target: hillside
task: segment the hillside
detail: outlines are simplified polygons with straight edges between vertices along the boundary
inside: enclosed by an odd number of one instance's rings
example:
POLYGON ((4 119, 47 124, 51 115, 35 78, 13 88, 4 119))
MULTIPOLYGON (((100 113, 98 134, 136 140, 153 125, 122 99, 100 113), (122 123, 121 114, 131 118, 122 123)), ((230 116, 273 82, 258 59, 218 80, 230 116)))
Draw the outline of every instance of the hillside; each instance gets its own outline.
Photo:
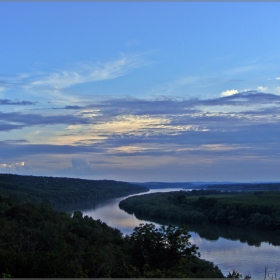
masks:
POLYGON ((135 185, 128 183, 109 180, 91 180, 66 178, 31 176, 24 176, 8 174, 0 174, 0 194, 7 196, 11 195, 21 202, 29 201, 38 203, 43 202, 48 203, 53 206, 64 204, 83 202, 100 200, 124 196, 136 193, 139 193, 148 191, 147 187, 135 185))

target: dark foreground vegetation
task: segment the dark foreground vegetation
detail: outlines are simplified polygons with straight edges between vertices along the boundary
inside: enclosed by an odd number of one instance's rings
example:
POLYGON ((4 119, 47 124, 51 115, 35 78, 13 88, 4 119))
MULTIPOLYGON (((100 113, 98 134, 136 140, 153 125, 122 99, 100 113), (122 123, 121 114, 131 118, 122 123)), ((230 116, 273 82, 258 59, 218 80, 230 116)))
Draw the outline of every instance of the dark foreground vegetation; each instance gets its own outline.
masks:
POLYGON ((62 212, 57 212, 47 204, 43 203, 36 204, 30 202, 22 204, 10 196, 6 197, 3 193, 0 197, 0 276, 18 278, 35 278, 116 277, 198 277, 217 278, 223 276, 220 270, 212 263, 199 258, 198 248, 194 245, 190 244, 188 231, 183 227, 176 227, 172 226, 156 229, 153 224, 142 225, 134 229, 132 235, 124 237, 118 229, 114 229, 99 220, 94 220, 87 216, 83 217, 82 213, 78 211, 72 215, 62 212))
POLYGON ((250 193, 245 193, 221 192, 214 190, 194 190, 189 192, 179 191, 181 192, 158 193, 148 194, 129 198, 120 202, 119 207, 129 213, 134 213, 137 217, 155 219, 166 219, 170 221, 181 223, 193 223, 197 224, 214 223, 240 227, 247 227, 256 229, 271 230, 280 230, 280 192, 276 191, 261 191, 250 193))
POLYGON ((84 202, 98 201, 106 199, 119 197, 148 191, 146 187, 127 183, 109 180, 91 180, 68 178, 47 177, 33 176, 24 176, 8 174, 0 174, 0 193, 6 195, 11 195, 20 201, 23 202, 29 201, 38 203, 43 202, 47 203, 54 207, 66 204, 70 204, 84 202))

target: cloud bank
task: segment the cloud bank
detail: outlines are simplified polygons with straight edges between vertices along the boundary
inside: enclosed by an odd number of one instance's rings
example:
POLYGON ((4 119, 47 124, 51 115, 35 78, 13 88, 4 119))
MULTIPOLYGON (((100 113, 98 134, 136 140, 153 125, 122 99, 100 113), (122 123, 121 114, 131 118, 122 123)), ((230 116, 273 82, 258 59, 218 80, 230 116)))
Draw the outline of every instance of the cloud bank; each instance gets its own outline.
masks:
MULTIPOLYGON (((1 169, 21 171, 18 164, 9 162, 27 163, 30 169, 44 175, 44 170, 59 175, 87 176, 124 179, 126 173, 129 179, 137 178, 137 172, 149 168, 156 172, 149 175, 151 179, 162 167, 174 180, 178 175, 181 180, 187 180, 187 176, 193 178, 205 170, 208 179, 213 179, 215 172, 211 175, 210 169, 221 168, 226 176, 229 172, 223 169, 230 163, 235 166, 233 174, 240 172, 245 179, 246 175, 241 169, 242 162, 250 163, 254 166, 259 166, 260 162, 272 162, 274 166, 279 163, 280 150, 279 146, 280 132, 280 95, 255 91, 247 91, 210 99, 177 99, 166 97, 152 99, 126 98, 110 98, 88 102, 72 103, 60 108, 50 108, 41 113, 37 111, 0 112, 0 129, 2 133, 9 132, 0 142, 0 153, 2 158, 1 169), (39 160, 43 155, 47 160, 43 163, 39 160), (174 170, 173 165, 178 166, 178 171, 174 170), (177 173, 184 170, 189 170, 184 173, 177 173)), ((277 171, 272 168, 271 174, 277 171)), ((14 106, 19 105, 15 102, 14 106)))

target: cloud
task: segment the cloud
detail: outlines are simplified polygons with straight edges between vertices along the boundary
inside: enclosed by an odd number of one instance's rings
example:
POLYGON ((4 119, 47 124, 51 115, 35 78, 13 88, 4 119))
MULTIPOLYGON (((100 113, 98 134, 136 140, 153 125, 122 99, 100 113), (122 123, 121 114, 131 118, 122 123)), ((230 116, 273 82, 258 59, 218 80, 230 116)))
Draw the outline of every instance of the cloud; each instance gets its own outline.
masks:
POLYGON ((0 105, 35 105, 36 103, 37 102, 25 101, 26 100, 20 101, 12 101, 8 99, 0 99, 0 105))
MULTIPOLYGON (((267 104, 279 104, 280 100, 280 96, 275 94, 270 93, 266 93, 251 90, 237 93, 230 95, 212 99, 204 100, 197 100, 196 103, 197 105, 216 106, 218 105, 223 106, 227 105, 239 107, 238 106, 248 107, 250 105, 257 105, 261 106, 267 104)), ((234 107, 233 110, 234 112, 234 107)))
POLYGON ((225 97, 226 96, 230 96, 238 93, 238 90, 233 89, 231 90, 227 90, 222 92, 221 95, 221 96, 225 97))
POLYGON ((57 115, 45 116, 38 114, 24 114, 16 112, 6 113, 0 112, 0 131, 7 131, 15 129, 21 129, 24 127, 36 126, 41 125, 55 125, 62 124, 67 125, 88 124, 92 122, 88 119, 78 116, 74 115, 57 115))
MULTIPOLYGON (((101 170, 101 168, 97 165, 93 168, 92 166, 87 159, 84 159, 86 158, 75 156, 77 157, 72 157, 71 161, 72 167, 68 167, 67 169, 61 170, 62 173, 69 176, 78 176, 96 176, 97 174, 101 175, 100 174, 104 173, 105 170, 101 170)), ((95 164, 94 160, 93 163, 95 164)))
MULTIPOLYGON (((55 132, 54 126, 59 125, 64 125, 64 133, 60 132, 61 136, 68 134, 73 136, 73 141, 75 135, 81 139, 100 139, 104 136, 116 133, 126 133, 131 132, 140 134, 147 133, 151 135, 155 133, 175 133, 186 130, 207 131, 207 127, 211 124, 214 118, 227 120, 231 118, 237 121, 237 119, 253 118, 252 109, 249 111, 250 106, 254 106, 255 115, 261 115, 278 114, 279 110, 277 109, 280 104, 280 96, 275 94, 258 92, 259 91, 248 91, 211 99, 192 99, 178 100, 169 98, 153 99, 149 100, 132 98, 110 99, 95 102, 82 106, 73 104, 54 111, 48 111, 40 113, 0 112, 0 131, 8 131, 36 126, 52 128, 55 132), (230 113, 222 108, 226 106, 230 106, 230 113), (71 114, 65 113, 65 109, 73 111, 71 114), (87 136, 83 136, 85 132, 87 136)), ((9 101, 4 101, 4 103, 9 103, 9 101)))
MULTIPOLYGON (((64 162, 62 167, 58 164, 61 171, 64 167, 67 176, 81 174, 87 175, 100 174, 106 169, 106 164, 93 166, 90 162, 101 161, 106 161, 121 165, 125 162, 132 164, 129 158, 140 157, 133 164, 140 167, 144 160, 161 157, 165 160, 189 159, 190 157, 203 158, 213 161, 217 158, 231 157, 236 158, 261 156, 276 159, 280 154, 280 149, 278 144, 280 137, 280 96, 274 94, 255 91, 247 91, 228 96, 209 99, 177 99, 165 97, 152 99, 123 98, 117 99, 105 99, 96 101, 83 106, 72 104, 57 110, 50 110, 38 113, 0 112, 0 128, 3 132, 1 139, 10 139, 5 141, 0 141, 0 152, 2 164, 7 164, 11 162, 23 162, 34 169, 45 170, 47 165, 46 161, 40 162, 43 157, 55 158, 64 162), (22 131, 13 133, 17 129, 22 131), (223 109, 229 107, 230 111, 223 109)), ((49 163, 48 170, 55 170, 55 164, 49 163)))
POLYGON ((268 87, 259 86, 258 88, 257 86, 258 91, 264 92, 268 90, 268 87))
POLYGON ((67 70, 63 70, 52 73, 48 75, 42 75, 27 85, 29 88, 38 87, 47 87, 58 90, 70 87, 74 85, 85 83, 114 79, 124 75, 131 70, 140 67, 148 63, 143 59, 143 54, 137 54, 127 55, 123 54, 120 58, 112 61, 104 62, 100 62, 93 65, 89 64, 85 64, 78 67, 79 69, 72 71, 67 70))
POLYGON ((68 109, 73 110, 82 109, 82 107, 80 106, 75 105, 73 106, 65 106, 64 109, 68 109))
POLYGON ((85 159, 81 158, 72 158, 71 160, 72 168, 77 170, 86 169, 90 168, 90 165, 85 159))
MULTIPOLYGON (((71 106, 71 103, 79 102, 81 99, 80 95, 74 95, 71 91, 71 87, 83 84, 111 80, 125 75, 137 68, 144 66, 149 64, 149 60, 145 59, 146 53, 135 53, 131 54, 121 54, 117 59, 106 61, 99 61, 75 64, 64 69, 59 69, 47 72, 38 72, 26 73, 12 76, 6 75, 2 75, 0 81, 0 90, 9 94, 9 90, 13 94, 17 93, 21 95, 24 93, 33 96, 37 96, 41 104, 45 104, 49 102, 59 104, 67 105, 71 106)), ((18 105, 31 105, 30 103, 22 101, 22 103, 18 102, 18 105)), ((3 105, 6 104, 3 98, 3 105)), ((17 105, 15 101, 13 105, 17 105)))
POLYGON ((9 163, 11 164, 5 163, 0 163, 0 171, 1 169, 7 172, 9 170, 18 170, 24 167, 25 165, 25 163, 23 162, 16 162, 14 163, 9 163))

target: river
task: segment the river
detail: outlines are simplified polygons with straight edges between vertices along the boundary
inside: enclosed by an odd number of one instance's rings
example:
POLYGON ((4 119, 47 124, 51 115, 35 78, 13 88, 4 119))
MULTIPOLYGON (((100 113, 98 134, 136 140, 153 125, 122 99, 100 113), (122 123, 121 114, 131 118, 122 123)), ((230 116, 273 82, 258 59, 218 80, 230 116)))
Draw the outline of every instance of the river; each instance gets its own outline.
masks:
MULTIPOLYGON (((243 276, 250 274, 253 279, 264 279, 266 266, 268 272, 277 273, 277 279, 280 279, 280 239, 276 233, 264 231, 251 231, 240 228, 233 228, 209 225, 204 226, 192 225, 188 225, 190 230, 191 237, 190 241, 198 246, 201 253, 201 258, 211 261, 220 268, 225 276, 234 269, 243 274, 243 276), (276 269, 279 270, 278 274, 276 269)), ((125 212, 118 207, 119 202, 127 197, 112 199, 89 208, 80 209, 84 216, 86 215, 95 219, 99 219, 114 228, 118 229, 125 234, 131 234, 134 228, 141 223, 148 223, 152 221, 141 220, 132 215, 125 212)), ((153 189, 148 192, 159 192, 178 191, 182 189, 153 189)), ((161 224, 170 224, 166 221, 152 222, 158 226, 161 224)), ((265 279, 269 279, 267 274, 265 279)), ((272 278, 275 279, 275 274, 272 278)))

